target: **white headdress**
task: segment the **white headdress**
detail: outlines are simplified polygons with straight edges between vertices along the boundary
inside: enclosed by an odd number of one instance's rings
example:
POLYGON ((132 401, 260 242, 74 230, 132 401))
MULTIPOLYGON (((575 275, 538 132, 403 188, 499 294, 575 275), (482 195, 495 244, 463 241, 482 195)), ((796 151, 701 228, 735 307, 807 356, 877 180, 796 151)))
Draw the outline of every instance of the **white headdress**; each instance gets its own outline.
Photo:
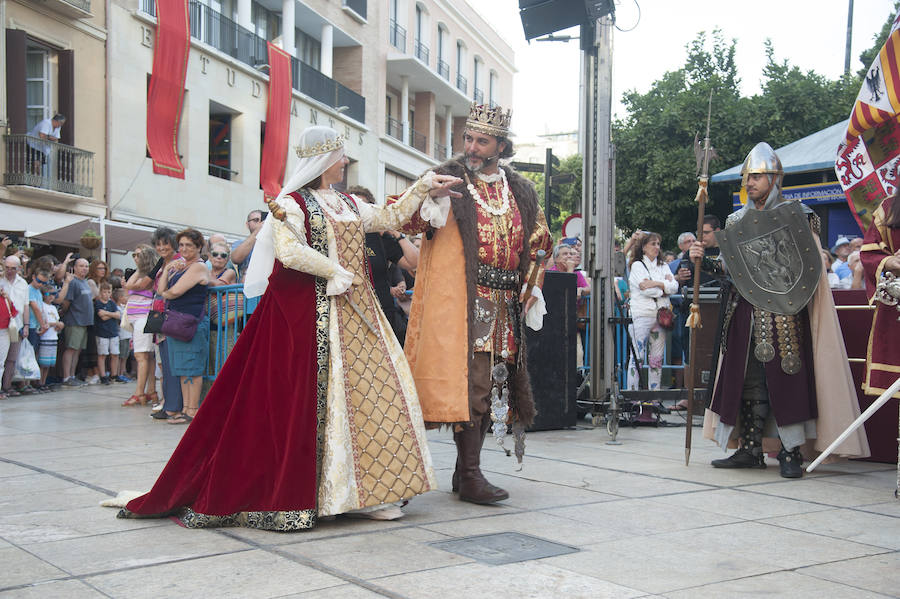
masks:
MULTIPOLYGON (((284 198, 289 194, 300 189, 321 175, 329 168, 343 158, 345 138, 329 127, 321 126, 314 126, 306 129, 300 134, 299 144, 295 149, 299 160, 293 172, 274 201, 283 207, 294 200, 284 198)), ((261 295, 265 290, 274 265, 274 246, 272 230, 273 218, 267 218, 258 234, 244 284, 244 292, 247 297, 255 297, 261 295)))

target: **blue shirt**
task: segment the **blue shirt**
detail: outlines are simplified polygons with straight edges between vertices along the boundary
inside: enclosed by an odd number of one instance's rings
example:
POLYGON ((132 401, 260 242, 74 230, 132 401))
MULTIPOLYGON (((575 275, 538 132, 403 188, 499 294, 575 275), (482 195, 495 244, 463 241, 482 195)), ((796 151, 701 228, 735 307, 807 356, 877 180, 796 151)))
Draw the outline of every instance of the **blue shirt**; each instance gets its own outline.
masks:
POLYGON ((94 330, 96 337, 107 338, 117 337, 119 332, 119 321, 114 318, 103 320, 97 313, 98 309, 110 312, 117 313, 117 307, 114 301, 110 299, 105 303, 96 298, 93 302, 95 318, 94 326, 94 330))
POLYGON ((833 271, 840 279, 844 279, 852 276, 852 272, 848 264, 843 261, 840 265, 833 269, 833 271))
POLYGON ((30 306, 31 302, 37 302, 39 310, 43 302, 42 291, 30 285, 29 284, 28 302, 29 304, 27 308, 30 315, 29 328, 36 331, 39 327, 39 323, 34 311, 30 306))

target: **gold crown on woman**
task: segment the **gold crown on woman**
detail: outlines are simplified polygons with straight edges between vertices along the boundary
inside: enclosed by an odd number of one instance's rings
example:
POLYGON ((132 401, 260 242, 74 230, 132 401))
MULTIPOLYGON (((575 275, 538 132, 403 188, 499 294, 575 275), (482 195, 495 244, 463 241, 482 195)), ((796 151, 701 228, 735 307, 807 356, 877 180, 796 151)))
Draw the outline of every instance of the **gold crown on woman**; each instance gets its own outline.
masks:
POLYGON ((491 107, 487 105, 473 103, 470 108, 470 112, 466 124, 466 128, 488 135, 499 137, 509 137, 509 133, 511 118, 511 110, 507 110, 504 114, 500 106, 491 107))
POLYGON ((347 139, 345 135, 339 135, 332 139, 317 143, 311 146, 296 146, 295 150, 299 158, 307 158, 322 154, 328 153, 343 147, 344 143, 347 139))

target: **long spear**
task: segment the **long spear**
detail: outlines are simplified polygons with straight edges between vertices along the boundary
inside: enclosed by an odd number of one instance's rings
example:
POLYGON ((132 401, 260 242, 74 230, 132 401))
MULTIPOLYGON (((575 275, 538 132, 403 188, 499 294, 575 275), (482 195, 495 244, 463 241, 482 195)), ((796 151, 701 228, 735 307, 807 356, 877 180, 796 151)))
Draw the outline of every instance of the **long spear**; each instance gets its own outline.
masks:
MULTIPOLYGON (((700 269, 702 258, 694 259, 692 300, 687 326, 691 329, 689 349, 688 402, 685 441, 685 465, 689 465, 692 441, 696 363, 697 329, 702 328, 699 305, 700 269)), ((703 225, 705 213, 705 205, 708 198, 707 188, 708 184, 708 172, 711 148, 710 135, 712 89, 709 98, 707 124, 703 150, 702 167, 700 171, 698 189, 695 199, 698 203, 697 240, 702 239, 703 225)))

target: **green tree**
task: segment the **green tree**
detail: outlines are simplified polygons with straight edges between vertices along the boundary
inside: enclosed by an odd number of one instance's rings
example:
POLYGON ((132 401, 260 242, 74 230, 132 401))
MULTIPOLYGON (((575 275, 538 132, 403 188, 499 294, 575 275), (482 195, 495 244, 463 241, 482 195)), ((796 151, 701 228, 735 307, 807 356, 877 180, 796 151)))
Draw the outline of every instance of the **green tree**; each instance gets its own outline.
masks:
POLYGON ((879 33, 873 37, 873 45, 869 48, 860 54, 859 59, 862 64, 861 69, 856 73, 860 79, 864 77, 867 71, 873 62, 876 56, 885 43, 892 27, 894 18, 900 10, 900 0, 896 0, 892 11, 879 33))

